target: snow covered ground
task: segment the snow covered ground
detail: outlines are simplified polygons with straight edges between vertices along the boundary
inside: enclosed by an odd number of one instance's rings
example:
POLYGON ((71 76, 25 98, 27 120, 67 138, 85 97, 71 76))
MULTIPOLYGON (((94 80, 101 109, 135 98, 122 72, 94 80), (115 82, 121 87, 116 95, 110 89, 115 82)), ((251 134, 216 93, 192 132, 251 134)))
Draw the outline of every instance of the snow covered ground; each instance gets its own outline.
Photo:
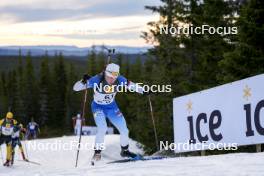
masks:
MULTIPOLYGON (((264 153, 248 153, 230 154, 213 156, 197 157, 184 157, 150 161, 143 161, 115 164, 104 164, 107 162, 121 158, 119 155, 120 150, 119 143, 119 135, 108 135, 106 138, 106 149, 103 153, 103 161, 95 166, 90 166, 90 159, 93 153, 91 150, 81 150, 79 160, 79 164, 77 168, 75 168, 75 164, 76 150, 63 150, 54 148, 54 144, 63 144, 78 143, 78 137, 66 137, 47 139, 37 140, 29 142, 27 144, 29 159, 41 163, 41 166, 31 164, 21 161, 21 156, 17 152, 14 166, 10 168, 0 166, 0 176, 95 176, 99 175, 104 176, 130 176, 149 175, 153 176, 157 175, 186 176, 232 176, 264 176, 264 153), (32 144, 38 145, 39 149, 34 149, 32 144), (52 147, 46 145, 53 145, 53 149, 52 147)), ((94 140, 93 136, 87 136, 82 138, 82 143, 92 144, 94 140)), ((142 152, 136 145, 135 141, 130 141, 131 149, 132 150, 139 153, 142 152)), ((2 146, 3 156, 6 147, 2 146)))

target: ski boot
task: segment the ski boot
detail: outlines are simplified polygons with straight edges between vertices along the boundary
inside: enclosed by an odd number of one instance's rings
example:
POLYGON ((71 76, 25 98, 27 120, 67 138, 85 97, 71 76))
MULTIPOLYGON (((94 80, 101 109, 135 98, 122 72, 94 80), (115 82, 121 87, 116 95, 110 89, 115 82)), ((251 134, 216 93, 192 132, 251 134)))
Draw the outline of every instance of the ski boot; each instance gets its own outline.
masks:
POLYGON ((92 165, 96 164, 94 163, 101 160, 101 150, 95 150, 94 154, 92 158, 91 165, 92 165))
POLYGON ((128 146, 123 146, 125 147, 121 146, 121 151, 120 155, 123 157, 134 158, 136 158, 138 155, 134 153, 129 151, 128 148, 130 146, 126 145, 128 146))
POLYGON ((11 160, 6 160, 6 162, 2 165, 8 167, 12 165, 13 164, 9 161, 11 160))

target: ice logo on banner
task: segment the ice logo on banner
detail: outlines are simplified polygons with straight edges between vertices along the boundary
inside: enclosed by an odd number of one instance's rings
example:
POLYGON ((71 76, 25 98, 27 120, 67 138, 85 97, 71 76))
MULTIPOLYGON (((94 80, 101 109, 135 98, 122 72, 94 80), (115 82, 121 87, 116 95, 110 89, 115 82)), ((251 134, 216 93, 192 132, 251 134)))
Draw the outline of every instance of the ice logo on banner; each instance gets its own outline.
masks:
MULTIPOLYGON (((264 74, 227 84, 203 91, 173 99, 174 132, 174 144, 183 143, 189 140, 189 145, 195 145, 199 143, 209 144, 211 143, 215 144, 220 143, 236 143, 239 145, 246 145, 264 143, 264 92, 263 94, 264 86, 264 74)), ((199 150, 205 150, 209 148, 198 149, 187 150, 178 148, 175 152, 181 152, 199 150)))

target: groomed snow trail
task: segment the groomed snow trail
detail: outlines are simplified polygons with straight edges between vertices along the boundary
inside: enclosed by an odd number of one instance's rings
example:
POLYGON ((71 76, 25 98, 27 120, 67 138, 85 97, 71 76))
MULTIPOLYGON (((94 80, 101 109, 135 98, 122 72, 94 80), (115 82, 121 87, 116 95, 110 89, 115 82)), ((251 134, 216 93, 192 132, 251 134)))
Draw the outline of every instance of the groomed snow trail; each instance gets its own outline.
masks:
MULTIPOLYGON (((125 176, 146 176, 159 176, 163 175, 170 176, 250 176, 264 176, 264 152, 260 153, 243 153, 197 157, 183 157, 160 160, 148 161, 140 161, 127 163, 111 164, 106 164, 104 163, 122 158, 120 156, 119 135, 106 135, 106 149, 103 153, 103 161, 95 166, 91 166, 90 162, 93 152, 92 150, 80 150, 79 163, 77 169, 75 166, 76 150, 62 150, 49 147, 49 150, 46 150, 47 145, 63 144, 78 143, 78 137, 63 137, 59 138, 43 139, 27 142, 28 154, 30 160, 41 163, 41 166, 31 164, 21 161, 21 157, 18 151, 17 152, 14 166, 10 168, 0 166, 0 176, 125 176), (33 149, 33 143, 40 147, 37 149, 33 149)), ((94 136, 86 136, 82 138, 82 144, 93 144, 94 136)), ((143 152, 137 147, 136 142, 131 140, 130 145, 131 150, 141 154, 143 152)), ((6 147, 2 146, 3 155, 6 147)))

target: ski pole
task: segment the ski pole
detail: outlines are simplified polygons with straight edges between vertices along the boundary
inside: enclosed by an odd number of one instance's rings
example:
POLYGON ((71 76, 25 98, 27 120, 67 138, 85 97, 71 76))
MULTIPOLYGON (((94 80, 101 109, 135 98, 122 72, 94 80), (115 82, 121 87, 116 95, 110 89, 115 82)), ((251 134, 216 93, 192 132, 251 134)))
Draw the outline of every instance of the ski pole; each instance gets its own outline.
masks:
MULTIPOLYGON (((79 166, 78 165, 78 161, 80 149, 81 142, 82 130, 82 122, 81 124, 80 132, 79 136, 79 140, 77 152, 76 161, 75 167, 79 166)), ((86 103, 87 97, 87 91, 88 93, 87 88, 87 83, 85 84, 86 90, 85 88, 84 98, 82 112, 82 119, 84 118, 85 112, 86 103)))
POLYGON ((148 95, 148 99, 149 103, 151 116, 153 125, 154 132, 156 145, 157 149, 157 151, 159 151, 159 147, 158 142, 157 132, 156 128, 155 121, 153 113, 152 103, 151 100, 150 95, 148 95))
MULTIPOLYGON (((24 144, 25 148, 24 146, 25 150, 26 159, 29 160, 27 148, 27 141, 26 143, 27 139, 26 140, 25 135, 23 135, 23 139, 25 143, 24 144)), ((21 143, 22 151, 23 149, 23 145, 22 141, 20 141, 21 143)), ((29 163, 28 164, 29 166, 29 163)))
MULTIPOLYGON (((25 140, 24 147, 25 145, 25 149, 26 159, 28 159, 29 160, 27 148, 27 144, 25 140)), ((21 143, 22 147, 23 150, 23 144, 21 140, 22 145, 21 143)))
POLYGON ((108 51, 108 55, 106 65, 110 63, 111 59, 111 53, 114 54, 115 53, 115 49, 110 49, 105 46, 103 46, 103 50, 104 49, 108 51))

